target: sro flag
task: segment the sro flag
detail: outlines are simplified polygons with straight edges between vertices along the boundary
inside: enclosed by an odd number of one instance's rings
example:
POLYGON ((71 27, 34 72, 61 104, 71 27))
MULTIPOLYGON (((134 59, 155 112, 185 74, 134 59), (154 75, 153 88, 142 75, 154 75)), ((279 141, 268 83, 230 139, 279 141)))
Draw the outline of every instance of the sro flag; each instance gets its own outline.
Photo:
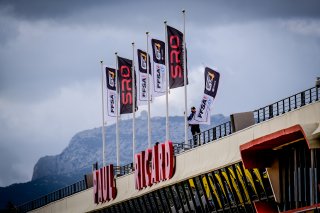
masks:
POLYGON ((219 83, 220 75, 219 73, 211 69, 206 67, 204 75, 205 79, 205 85, 204 94, 199 108, 198 108, 193 120, 189 123, 209 124, 210 124, 211 120, 210 121, 211 113, 211 108, 217 92, 219 83))
POLYGON ((168 51, 169 73, 169 88, 173 88, 180 87, 184 86, 184 73, 183 42, 183 33, 182 33, 176 29, 169 26, 167 26, 167 37, 168 51))
POLYGON ((120 114, 123 114, 132 113, 133 102, 134 100, 136 104, 136 97, 133 97, 133 86, 135 86, 132 81, 133 77, 132 66, 132 60, 127 59, 120 57, 118 57, 118 78, 119 90, 118 88, 120 99, 120 114))
POLYGON ((109 120, 111 118, 116 118, 117 110, 117 105, 116 107, 117 101, 117 95, 116 90, 117 82, 115 76, 116 78, 116 70, 108 67, 105 67, 104 74, 103 72, 104 75, 103 80, 104 78, 103 84, 104 100, 105 117, 109 120))
MULTIPOLYGON (((147 104, 148 100, 148 83, 152 81, 151 71, 151 67, 150 56, 148 56, 149 66, 149 82, 147 82, 148 77, 147 68, 147 53, 139 49, 137 50, 138 58, 138 70, 139 68, 138 77, 138 101, 139 105, 147 104)), ((150 101, 152 97, 152 93, 150 93, 150 101)), ((151 89, 151 82, 150 84, 150 91, 151 89)))
POLYGON ((152 39, 151 41, 153 56, 153 70, 152 74, 153 80, 153 96, 160 96, 165 95, 166 89, 166 83, 167 77, 166 72, 165 57, 165 43, 162 41, 156 39, 152 39))

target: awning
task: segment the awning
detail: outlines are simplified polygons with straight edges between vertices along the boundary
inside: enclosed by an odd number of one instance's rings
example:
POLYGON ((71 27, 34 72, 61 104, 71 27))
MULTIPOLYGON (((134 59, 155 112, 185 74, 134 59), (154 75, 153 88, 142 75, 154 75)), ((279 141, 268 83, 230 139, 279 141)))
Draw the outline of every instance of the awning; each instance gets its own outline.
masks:
MULTIPOLYGON (((240 151, 242 160, 245 168, 264 168, 269 167, 274 159, 273 155, 275 150, 279 149, 284 146, 300 141, 307 141, 303 128, 299 125, 294 125, 294 126, 280 130, 262 137, 253 140, 247 143, 240 146, 240 151)), ((309 143, 308 144, 309 147, 309 143)))

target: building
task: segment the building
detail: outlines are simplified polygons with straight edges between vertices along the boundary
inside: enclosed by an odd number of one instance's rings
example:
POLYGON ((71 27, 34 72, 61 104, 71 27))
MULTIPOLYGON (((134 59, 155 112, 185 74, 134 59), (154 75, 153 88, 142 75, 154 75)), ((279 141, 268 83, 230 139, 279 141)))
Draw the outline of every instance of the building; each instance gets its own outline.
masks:
POLYGON ((209 212, 320 212, 320 116, 319 87, 314 87, 269 105, 248 113, 235 114, 231 116, 231 121, 205 131, 199 135, 198 145, 194 147, 188 147, 184 143, 174 144, 174 173, 172 177, 139 190, 136 189, 136 180, 133 164, 114 169, 117 176, 108 184, 116 188, 115 198, 104 202, 94 202, 95 191, 100 190, 94 181, 96 188, 92 186, 92 179, 89 178, 25 204, 19 207, 20 212, 32 212, 36 213, 49 212, 113 212, 209 212))

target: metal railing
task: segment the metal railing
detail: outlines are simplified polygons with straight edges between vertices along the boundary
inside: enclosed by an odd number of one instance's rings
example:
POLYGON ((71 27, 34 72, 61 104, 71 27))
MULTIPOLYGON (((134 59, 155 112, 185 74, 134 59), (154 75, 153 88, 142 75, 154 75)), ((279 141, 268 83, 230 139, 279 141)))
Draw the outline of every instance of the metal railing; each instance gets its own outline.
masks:
POLYGON ((80 181, 73 184, 58 190, 36 199, 23 204, 19 207, 19 212, 26 212, 39 208, 57 200, 59 200, 66 197, 82 191, 87 189, 87 188, 86 184, 84 179, 80 181))
POLYGON ((320 92, 319 88, 315 87, 311 88, 291 96, 283 99, 267 106, 254 110, 254 115, 256 123, 259 123, 277 116, 281 115, 308 104, 318 101, 320 96, 319 92, 320 92))
MULTIPOLYGON (((258 109, 253 111, 256 123, 259 123, 301 107, 314 102, 319 101, 320 94, 319 93, 320 91, 318 87, 314 87, 291 96, 274 103, 258 109)), ((202 144, 209 143, 233 133, 230 121, 224 123, 212 128, 202 132, 195 137, 188 140, 189 145, 183 142, 179 143, 174 143, 174 153, 178 154, 194 148, 202 144)), ((19 212, 26 212, 40 207, 46 205, 51 202, 58 200, 76 193, 87 189, 84 179, 76 183, 61 189, 39 198, 19 206, 19 212)), ((119 167, 115 166, 114 169, 114 175, 121 176, 130 173, 134 171, 134 167, 133 163, 132 163, 119 167)))
POLYGON ((224 123, 210 129, 204 131, 194 136, 190 139, 189 139, 187 144, 183 142, 179 143, 174 143, 174 153, 177 154, 181 153, 185 151, 210 142, 214 141, 223 137, 231 134, 232 132, 231 122, 229 121, 228 121, 224 123))
POLYGON ((123 175, 128 174, 134 171, 134 167, 133 163, 129 163, 129 164, 122 166, 114 166, 114 174, 118 176, 122 176, 123 175))
MULTIPOLYGON (((283 99, 274 103, 258 109, 253 111, 256 124, 267 120, 280 115, 284 114, 293 110, 314 102, 319 101, 320 93, 320 89, 317 87, 313 87, 303 91, 289 97, 283 99)), ((224 123, 207 130, 203 131, 194 137, 188 140, 188 144, 183 142, 179 143, 174 143, 174 153, 177 154, 183 153, 184 151, 189 150, 206 143, 212 142, 233 133, 231 122, 228 121, 224 123)), ((132 169, 122 169, 125 171, 132 172, 134 169, 132 164, 132 169)))

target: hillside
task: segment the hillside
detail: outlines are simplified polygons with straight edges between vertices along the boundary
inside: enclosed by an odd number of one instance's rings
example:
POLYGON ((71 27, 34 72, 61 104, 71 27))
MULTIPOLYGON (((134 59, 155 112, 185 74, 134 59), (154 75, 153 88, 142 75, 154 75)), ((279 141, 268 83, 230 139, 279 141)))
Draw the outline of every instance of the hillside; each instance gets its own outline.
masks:
MULTIPOLYGON (((64 187, 82 179, 85 173, 91 172, 92 164, 98 161, 100 166, 102 163, 101 155, 102 151, 102 146, 101 127, 82 131, 73 136, 68 146, 60 154, 52 156, 47 156, 40 158, 34 167, 33 176, 31 182, 15 184, 0 189, 0 209, 5 207, 9 200, 16 205, 18 205, 36 198, 58 189, 64 187)), ((132 162, 132 119, 120 121, 120 124, 120 158, 121 166, 132 162)), ((144 150, 147 146, 147 120, 146 113, 142 113, 140 117, 136 118, 136 153, 144 150)), ((116 129, 115 125, 105 126, 106 138, 106 160, 108 164, 111 163, 116 164, 116 146, 115 135, 116 129)), ((183 141, 184 135, 184 131, 183 127, 184 117, 180 116, 170 117, 170 137, 173 142, 179 143, 183 141)), ((155 117, 151 119, 152 125, 152 143, 164 141, 165 137, 165 117, 155 117)), ((219 114, 211 117, 211 125, 201 126, 201 132, 219 124, 226 122, 229 118, 219 114)))

